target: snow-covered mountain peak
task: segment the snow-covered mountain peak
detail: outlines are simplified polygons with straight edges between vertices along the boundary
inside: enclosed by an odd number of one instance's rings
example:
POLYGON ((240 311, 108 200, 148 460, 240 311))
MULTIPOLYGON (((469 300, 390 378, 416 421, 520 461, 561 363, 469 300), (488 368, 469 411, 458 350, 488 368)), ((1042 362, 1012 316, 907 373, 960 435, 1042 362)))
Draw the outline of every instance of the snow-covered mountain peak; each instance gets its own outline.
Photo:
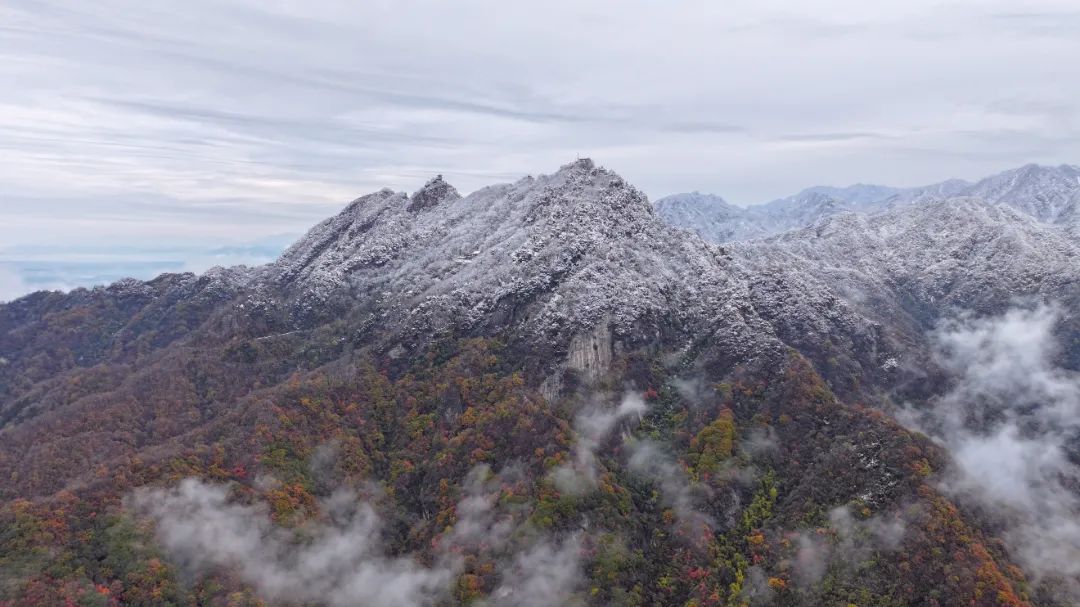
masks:
POLYGON ((444 201, 451 201, 461 199, 461 196, 455 188, 444 180, 441 174, 430 180, 410 197, 407 209, 414 212, 431 208, 444 201))
MULTIPOLYGON (((408 212, 400 194, 378 192, 315 228, 276 263, 275 308, 288 318, 288 326, 310 326, 360 309, 389 344, 407 346, 444 332, 497 334, 509 327, 533 350, 557 353, 550 360, 568 360, 570 367, 591 372, 619 348, 655 342, 659 335, 677 335, 688 343, 723 344, 724 356, 743 357, 766 350, 779 352, 780 334, 806 340, 841 330, 868 344, 876 340, 870 327, 827 292, 780 268, 770 269, 764 283, 723 250, 661 222, 645 195, 617 174, 584 159, 565 165, 555 172, 483 188, 458 201, 442 202, 419 212, 408 212)), ((728 206, 720 198, 694 194, 720 205, 728 206)))
MULTIPOLYGON (((460 200, 450 185, 436 177, 403 205, 404 195, 383 191, 360 198, 338 215, 319 224, 277 261, 272 270, 288 290, 311 302, 303 307, 316 311, 329 295, 356 289, 382 289, 410 309, 453 308, 458 313, 479 314, 479 309, 511 294, 518 298, 569 280, 588 266, 593 276, 571 290, 577 300, 586 290, 602 297, 601 276, 627 272, 618 266, 641 250, 657 247, 653 243, 677 241, 663 234, 674 231, 656 218, 646 197, 616 173, 595 165, 590 159, 579 159, 551 174, 483 188, 460 200), (624 249, 623 261, 616 263, 612 255, 624 249), (417 301, 429 302, 417 308, 417 301)), ((580 304, 574 316, 593 316, 580 304)), ((596 313, 612 304, 596 302, 596 313)), ((612 288, 624 279, 611 279, 612 288)), ((632 282, 647 280, 635 274, 632 282)), ((710 255, 704 247, 697 254, 710 255)))
POLYGON ((586 157, 584 158, 578 158, 574 161, 561 166, 558 173, 574 171, 590 171, 597 168, 594 162, 591 158, 586 157))

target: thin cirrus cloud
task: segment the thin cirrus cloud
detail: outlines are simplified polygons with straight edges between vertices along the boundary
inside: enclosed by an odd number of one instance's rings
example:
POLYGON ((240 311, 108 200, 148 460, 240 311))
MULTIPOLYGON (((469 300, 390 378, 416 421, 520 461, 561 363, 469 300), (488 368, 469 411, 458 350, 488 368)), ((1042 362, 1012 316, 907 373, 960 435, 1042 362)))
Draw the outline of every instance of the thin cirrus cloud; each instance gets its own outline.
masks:
POLYGON ((438 172, 464 191, 553 168, 577 156, 593 156, 655 197, 678 191, 711 191, 744 203, 760 202, 813 185, 882 182, 903 187, 963 176, 970 179, 1028 162, 1075 163, 1080 157, 1080 84, 1069 58, 1080 55, 1079 14, 1071 0, 1037 0, 1018 11, 1014 2, 971 0, 868 3, 846 0, 815 2, 654 3, 647 0, 537 3, 401 1, 195 0, 181 4, 133 1, 12 0, 0 6, 0 215, 6 249, 28 244, 217 245, 245 244, 272 234, 297 234, 358 195, 384 187, 410 191, 438 172))

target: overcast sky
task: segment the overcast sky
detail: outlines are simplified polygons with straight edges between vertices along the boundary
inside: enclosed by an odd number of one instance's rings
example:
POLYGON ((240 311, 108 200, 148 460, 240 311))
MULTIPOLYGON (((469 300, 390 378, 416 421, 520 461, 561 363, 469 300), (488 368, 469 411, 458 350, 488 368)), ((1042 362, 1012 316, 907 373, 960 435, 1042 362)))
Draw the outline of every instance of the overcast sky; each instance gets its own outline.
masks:
POLYGON ((87 254, 152 247, 233 244, 302 231, 358 195, 384 187, 410 191, 438 172, 464 191, 545 171, 584 155, 624 175, 653 198, 681 191, 709 191, 744 205, 783 196, 810 185, 867 182, 913 186, 953 177, 975 178, 1029 162, 1080 164, 1080 4, 1075 0, 853 1, 547 1, 161 0, 3 0, 0 11, 0 262, 29 250, 87 254))

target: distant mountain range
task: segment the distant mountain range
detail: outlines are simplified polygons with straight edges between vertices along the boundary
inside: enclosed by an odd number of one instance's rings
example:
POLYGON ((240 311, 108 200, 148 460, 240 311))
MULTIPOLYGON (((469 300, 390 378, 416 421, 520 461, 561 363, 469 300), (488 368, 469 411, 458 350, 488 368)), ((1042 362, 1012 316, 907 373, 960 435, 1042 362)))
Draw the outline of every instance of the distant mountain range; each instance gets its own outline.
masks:
POLYGON ((814 224, 818 220, 844 212, 875 213, 916 203, 959 197, 973 197, 995 204, 1006 204, 1043 222, 1061 225, 1076 234, 1080 214, 1080 168, 1068 165, 1048 167, 1031 164, 985 178, 973 184, 957 178, 922 187, 906 188, 859 184, 841 188, 821 186, 806 189, 794 195, 756 206, 742 207, 731 205, 718 196, 696 193, 678 194, 659 199, 655 203, 657 214, 672 225, 694 231, 707 240, 718 243, 761 238, 814 224))

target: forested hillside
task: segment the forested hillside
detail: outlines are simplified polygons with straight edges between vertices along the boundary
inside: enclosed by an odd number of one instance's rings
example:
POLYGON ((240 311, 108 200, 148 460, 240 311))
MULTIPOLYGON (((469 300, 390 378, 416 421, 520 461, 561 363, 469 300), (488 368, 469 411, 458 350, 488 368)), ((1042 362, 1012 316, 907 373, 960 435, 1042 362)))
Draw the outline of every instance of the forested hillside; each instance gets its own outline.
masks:
POLYGON ((1077 504, 1074 407, 1080 406, 1077 245, 1068 231, 974 199, 914 202, 871 219, 845 215, 758 243, 717 246, 662 222, 642 193, 612 172, 581 159, 556 172, 461 195, 439 176, 411 196, 386 190, 362 197, 310 231, 274 264, 29 296, 0 306, 0 605, 526 605, 833 606, 1071 605, 1078 597, 1077 538, 1063 525, 1077 504), (1023 448, 998 477, 1040 505, 1001 500, 975 465, 986 450, 1019 445, 1054 455, 1034 464, 1023 448))

